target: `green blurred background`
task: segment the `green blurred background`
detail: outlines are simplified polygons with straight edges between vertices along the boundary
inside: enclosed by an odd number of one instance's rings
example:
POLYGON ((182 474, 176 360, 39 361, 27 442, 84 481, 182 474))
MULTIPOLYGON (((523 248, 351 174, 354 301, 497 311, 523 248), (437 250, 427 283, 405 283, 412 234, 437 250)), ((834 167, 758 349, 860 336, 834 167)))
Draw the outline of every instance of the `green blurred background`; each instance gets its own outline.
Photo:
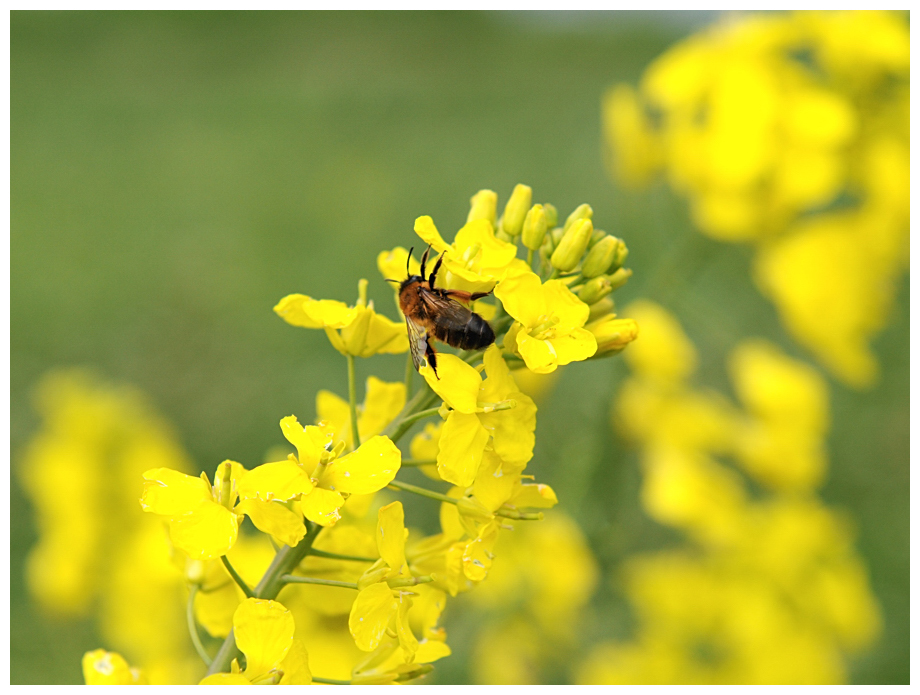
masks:
MULTIPOLYGON (((714 20, 716 13, 11 13, 11 446, 13 462, 39 424, 29 399, 35 383, 50 368, 79 365, 141 388, 176 429, 197 463, 209 471, 225 457, 255 464, 278 439, 277 420, 291 412, 312 420, 317 389, 346 393, 345 364, 320 331, 293 330, 270 311, 280 297, 295 292, 354 302, 358 278, 367 277, 378 306, 394 317, 390 290, 375 269, 379 250, 414 244, 413 219, 430 213, 447 237, 465 221, 469 197, 481 187, 496 190, 503 202, 518 181, 533 186, 535 201, 555 203, 562 214, 589 201, 597 225, 627 240, 634 277, 617 302, 649 296, 677 313, 701 352, 700 380, 731 394, 724 368, 725 354, 743 337, 764 336, 800 359, 815 362, 784 335, 773 308, 754 290, 749 274, 751 249, 711 242, 692 230, 684 204, 662 185, 638 194, 618 190, 605 173, 601 157, 600 96, 615 81, 636 81, 645 65, 674 41, 714 20)), ((860 394, 833 382, 829 481, 821 493, 829 505, 848 510, 859 530, 858 544, 884 611, 885 631, 873 650, 850 665, 854 682, 909 682, 909 286, 904 277, 892 321, 875 342, 883 377, 873 390, 860 394)), ((563 508, 581 523, 607 577, 631 552, 668 545, 675 535, 647 519, 639 508, 637 456, 617 440, 609 425, 609 402, 625 370, 617 358, 570 366, 539 413, 536 455, 528 470, 557 490, 563 508)), ((29 603, 23 580, 24 557, 36 538, 32 511, 13 475, 11 482, 11 683, 80 683, 80 655, 100 645, 92 624, 47 618, 29 603)), ((455 655, 437 664, 435 682, 466 682, 470 619, 447 608, 446 621, 455 655)), ((598 638, 627 636, 627 610, 604 578, 587 631, 598 638)), ((405 358, 384 356, 359 365, 359 377, 402 378, 405 358)))

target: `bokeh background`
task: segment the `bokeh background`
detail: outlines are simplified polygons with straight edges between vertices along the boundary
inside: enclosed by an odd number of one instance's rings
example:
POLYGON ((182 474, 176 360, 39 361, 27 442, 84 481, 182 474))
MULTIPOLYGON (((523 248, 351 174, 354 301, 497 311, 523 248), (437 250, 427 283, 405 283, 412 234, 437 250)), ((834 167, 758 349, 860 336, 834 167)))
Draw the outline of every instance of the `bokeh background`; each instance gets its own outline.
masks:
MULTIPOLYGON (((719 18, 715 13, 12 13, 11 19, 11 682, 15 683, 81 683, 80 656, 103 644, 92 618, 66 618, 43 611, 29 598, 24 579, 25 556, 38 539, 34 511, 16 475, 25 445, 41 425, 32 397, 42 374, 59 367, 89 367, 106 380, 134 385, 171 426, 196 465, 209 470, 226 458, 257 463, 277 440, 277 421, 291 412, 312 419, 317 389, 346 393, 345 363, 320 332, 292 330, 270 310, 281 296, 296 292, 354 302, 358 277, 370 278, 370 294, 391 317, 390 291, 375 268, 378 251, 414 244, 413 219, 427 213, 447 231, 464 223, 471 194, 490 187, 504 200, 517 182, 533 186, 536 201, 552 201, 563 215, 584 201, 593 205, 595 225, 627 240, 634 277, 617 295, 618 303, 647 297, 674 311, 700 352, 699 381, 728 395, 732 392, 724 364, 730 351, 742 338, 766 337, 792 356, 822 369, 781 327, 774 307, 756 289, 750 278, 752 248, 709 240, 695 231, 685 202, 661 182, 636 192, 613 183, 602 158, 601 97, 614 82, 636 83, 645 67, 671 44, 719 18)), ((883 630, 868 650, 849 658, 849 680, 860 683, 909 683, 909 282, 902 276, 890 320, 872 343, 882 369, 875 386, 855 391, 830 377, 832 428, 827 439, 830 467, 819 497, 849 517, 882 614, 883 630)), ((540 406, 533 473, 556 490, 564 511, 579 523, 600 570, 589 619, 578 626, 585 643, 629 637, 633 618, 616 578, 624 558, 680 542, 676 532, 652 521, 640 506, 638 454, 610 426, 611 400, 628 372, 621 358, 571 365, 540 406)), ((436 665, 434 682, 474 682, 477 616, 489 607, 458 603, 444 615, 454 655, 436 665)), ((358 369, 395 381, 403 378, 403 356, 382 356, 358 369)), ((563 668, 541 676, 550 683, 571 678, 563 668)), ((63 497, 73 488, 67 479, 55 481, 63 497)))

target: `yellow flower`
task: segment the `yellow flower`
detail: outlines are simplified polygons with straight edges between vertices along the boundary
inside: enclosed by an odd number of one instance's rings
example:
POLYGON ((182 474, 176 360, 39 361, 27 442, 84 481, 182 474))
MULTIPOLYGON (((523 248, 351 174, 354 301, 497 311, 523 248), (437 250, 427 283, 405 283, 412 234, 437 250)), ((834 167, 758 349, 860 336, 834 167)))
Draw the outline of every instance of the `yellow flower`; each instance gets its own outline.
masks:
POLYGON ((404 325, 400 322, 395 322, 375 312, 372 301, 368 302, 366 295, 367 280, 362 279, 359 283, 359 299, 354 307, 349 307, 341 302, 330 300, 315 300, 305 295, 295 294, 286 296, 274 307, 274 311, 291 325, 309 328, 323 328, 334 348, 344 355, 367 357, 377 354, 398 354, 408 351, 408 340, 404 325))
POLYGON ((118 653, 98 649, 93 651, 85 653, 82 660, 82 666, 85 684, 90 685, 130 685, 147 684, 147 680, 143 673, 135 668, 129 667, 124 658, 118 653))
POLYGON ((487 377, 484 381, 476 369, 454 355, 442 354, 439 359, 439 379, 427 365, 420 370, 429 385, 451 409, 440 432, 437 460, 439 475, 445 480, 461 487, 469 486, 475 478, 487 444, 508 464, 523 467, 532 457, 536 419, 536 407, 528 396, 519 391, 497 347, 493 345, 484 352, 483 361, 487 377))
POLYGON ((247 598, 237 609, 233 616, 234 636, 237 646, 246 658, 246 669, 241 672, 237 660, 233 660, 230 673, 219 673, 208 676, 201 681, 202 685, 258 684, 304 685, 312 683, 312 676, 309 668, 307 651, 302 642, 294 638, 295 623, 292 615, 284 605, 275 601, 247 598))
POLYGON ((412 579, 405 553, 407 531, 404 525, 404 514, 402 504, 396 501, 379 509, 376 537, 380 560, 367 570, 357 584, 361 589, 351 609, 348 624, 357 646, 364 651, 372 651, 378 648, 388 633, 396 636, 409 662, 420 645, 412 632, 408 620, 408 612, 412 605, 409 592, 392 589, 387 580, 412 579))
POLYGON ((652 379, 664 385, 671 385, 683 381, 695 371, 698 359, 696 349, 687 337, 676 318, 661 306, 646 300, 640 300, 631 304, 624 312, 635 319, 638 324, 642 326, 642 337, 624 354, 624 358, 633 370, 643 377, 652 379))
POLYGON ((339 458, 344 445, 333 448, 330 436, 324 433, 321 428, 313 426, 302 427, 295 416, 289 416, 281 420, 281 428, 285 437, 297 450, 296 462, 313 483, 312 489, 300 496, 300 506, 304 516, 312 522, 325 526, 334 525, 341 517, 340 510, 344 503, 346 494, 366 495, 380 490, 391 482, 400 468, 401 455, 399 450, 388 437, 377 435, 364 442, 357 450, 339 458))
MULTIPOLYGON (((438 254, 445 253, 438 281, 438 286, 472 292, 486 292, 492 290, 497 282, 507 275, 518 274, 528 271, 526 263, 516 257, 517 247, 496 237, 491 223, 486 219, 475 219, 469 222, 457 232, 453 243, 449 244, 443 239, 429 216, 421 216, 415 222, 415 231, 424 242, 431 245, 433 252, 438 254)), ((429 264, 428 273, 434 267, 429 264)))
MULTIPOLYGON (((387 383, 371 375, 366 382, 366 396, 363 404, 357 406, 358 416, 358 432, 362 441, 366 441, 371 437, 378 434, 399 414, 406 402, 406 393, 405 384, 401 382, 387 383)), ((319 426, 327 432, 332 432, 334 445, 344 441, 346 450, 353 450, 350 408, 348 402, 328 390, 320 390, 316 397, 316 406, 319 426)))
POLYGON ((500 299, 505 309, 516 321, 505 337, 504 344, 506 348, 520 355, 529 369, 538 373, 552 372, 559 366, 590 357, 596 352, 597 344, 593 334, 583 328, 589 316, 590 308, 578 299, 561 280, 551 280, 542 285, 537 274, 531 272, 504 279, 495 290, 495 296, 500 299))

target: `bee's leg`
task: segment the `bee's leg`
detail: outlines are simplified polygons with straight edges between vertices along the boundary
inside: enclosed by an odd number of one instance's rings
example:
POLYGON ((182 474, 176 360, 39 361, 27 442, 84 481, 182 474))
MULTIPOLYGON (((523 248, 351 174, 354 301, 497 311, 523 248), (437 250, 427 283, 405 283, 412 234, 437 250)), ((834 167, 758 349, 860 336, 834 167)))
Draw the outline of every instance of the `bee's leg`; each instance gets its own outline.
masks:
POLYGON ((425 270, 429 254, 430 249, 430 245, 425 251, 421 259, 420 270, 420 274, 423 279, 425 276, 425 270))
POLYGON ((492 294, 492 289, 488 292, 482 292, 472 293, 470 296, 470 301, 474 301, 483 298, 492 294))
POLYGON ((444 252, 442 252, 437 261, 428 279, 429 283, 429 287, 433 290, 435 287, 435 280, 438 272, 442 264, 444 252))
POLYGON ((437 372, 436 357, 436 353, 433 347, 429 341, 426 345, 426 358, 434 373, 437 379, 440 380, 437 372))

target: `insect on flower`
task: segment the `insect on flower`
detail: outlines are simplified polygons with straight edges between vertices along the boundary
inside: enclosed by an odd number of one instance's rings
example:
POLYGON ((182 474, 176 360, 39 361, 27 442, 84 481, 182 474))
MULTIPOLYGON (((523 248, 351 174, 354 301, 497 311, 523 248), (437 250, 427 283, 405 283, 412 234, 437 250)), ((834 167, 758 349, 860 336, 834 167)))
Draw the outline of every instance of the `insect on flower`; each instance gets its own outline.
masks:
POLYGON ((443 253, 439 257, 430 274, 426 277, 426 266, 430 247, 423 253, 419 275, 411 275, 407 259, 407 278, 400 283, 399 296, 399 305, 406 319, 410 348, 414 366, 418 371, 424 358, 432 368, 437 378, 436 353, 429 341, 431 337, 453 347, 467 350, 484 348, 496 341, 494 333, 488 321, 459 302, 470 302, 489 295, 492 291, 471 293, 463 291, 435 288, 435 280, 443 259, 443 253))

